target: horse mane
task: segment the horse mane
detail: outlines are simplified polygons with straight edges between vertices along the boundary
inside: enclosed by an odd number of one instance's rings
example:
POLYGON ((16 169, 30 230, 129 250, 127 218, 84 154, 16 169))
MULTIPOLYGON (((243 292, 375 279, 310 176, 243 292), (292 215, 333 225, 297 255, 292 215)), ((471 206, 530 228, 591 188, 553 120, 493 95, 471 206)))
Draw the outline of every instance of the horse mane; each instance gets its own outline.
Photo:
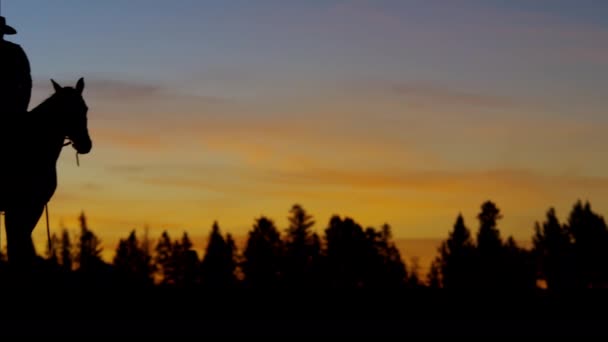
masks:
POLYGON ((48 111, 48 109, 57 98, 58 93, 56 92, 55 92, 45 99, 39 104, 35 107, 28 111, 29 114, 34 114, 46 111, 48 111))

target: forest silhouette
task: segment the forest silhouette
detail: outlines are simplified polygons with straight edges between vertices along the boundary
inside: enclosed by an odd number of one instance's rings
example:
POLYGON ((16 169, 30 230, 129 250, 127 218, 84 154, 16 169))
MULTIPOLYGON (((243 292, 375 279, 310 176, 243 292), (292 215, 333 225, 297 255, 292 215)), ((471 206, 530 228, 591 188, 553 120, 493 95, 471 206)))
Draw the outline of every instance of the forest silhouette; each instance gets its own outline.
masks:
MULTIPOLYGON (((407 263, 397 247, 389 223, 378 227, 363 227, 352 218, 335 215, 319 231, 313 228, 321 225, 300 204, 293 205, 288 214, 288 227, 278 227, 271 218, 263 216, 255 219, 243 247, 239 250, 232 234, 222 232, 219 221, 213 223, 202 256, 196 251, 187 232, 180 236, 171 236, 166 230, 156 239, 137 235, 136 230, 120 240, 109 263, 102 258, 102 241, 89 226, 84 211, 79 218, 79 233, 74 235, 66 228, 54 233, 49 248, 40 256, 33 271, 36 281, 63 286, 137 288, 278 289, 398 289, 433 288, 460 289, 512 289, 556 292, 569 289, 608 288, 608 229, 604 218, 592 210, 590 203, 575 202, 565 223, 560 222, 554 209, 550 207, 544 219, 532 225, 532 247, 528 249, 519 246, 513 238, 501 236, 499 225, 502 214, 495 202, 487 201, 480 206, 476 230, 469 228, 462 215, 458 215, 448 236, 441 244, 427 274, 419 274, 417 265, 407 263)), ((0 260, 0 279, 8 277, 5 253, 0 260)))
POLYGON ((502 238, 499 228, 502 213, 493 201, 485 201, 480 208, 476 230, 469 229, 462 215, 458 215, 447 237, 441 244, 427 274, 419 274, 417 266, 405 262, 387 223, 379 227, 363 227, 352 218, 335 215, 325 224, 320 224, 300 204, 293 205, 288 214, 288 226, 279 228, 270 217, 261 216, 255 219, 242 248, 238 248, 232 235, 221 230, 219 222, 213 222, 203 254, 198 254, 187 232, 180 236, 170 236, 166 230, 156 239, 132 231, 118 243, 109 262, 102 258, 102 241, 89 225, 84 211, 79 218, 79 234, 71 234, 66 227, 52 235, 52 242, 42 255, 38 255, 29 286, 11 282, 11 274, 3 253, 0 264, 0 287, 15 285, 28 291, 24 297, 9 297, 2 312, 10 313, 1 331, 18 335, 46 336, 50 335, 158 337, 199 336, 248 337, 252 336, 313 337, 359 336, 380 337, 526 336, 530 337, 606 335, 605 320, 601 313, 589 307, 603 308, 602 298, 587 291, 581 296, 572 296, 572 290, 603 288, 608 287, 608 229, 602 216, 592 210, 590 203, 576 202, 565 223, 559 221, 553 208, 548 209, 545 219, 534 224, 531 249, 520 247, 512 237, 502 238), (62 312, 58 314, 32 315, 31 304, 24 305, 27 297, 44 312, 62 312))

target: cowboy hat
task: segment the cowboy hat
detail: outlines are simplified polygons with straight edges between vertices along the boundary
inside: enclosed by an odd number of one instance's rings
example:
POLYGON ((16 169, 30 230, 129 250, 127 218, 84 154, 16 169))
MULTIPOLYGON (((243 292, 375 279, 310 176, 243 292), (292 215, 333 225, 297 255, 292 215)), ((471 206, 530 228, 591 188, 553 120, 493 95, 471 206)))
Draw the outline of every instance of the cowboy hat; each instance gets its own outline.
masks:
POLYGON ((6 25, 6 21, 5 17, 1 16, 0 17, 0 33, 7 35, 12 35, 17 33, 17 31, 12 27, 8 25, 6 25))

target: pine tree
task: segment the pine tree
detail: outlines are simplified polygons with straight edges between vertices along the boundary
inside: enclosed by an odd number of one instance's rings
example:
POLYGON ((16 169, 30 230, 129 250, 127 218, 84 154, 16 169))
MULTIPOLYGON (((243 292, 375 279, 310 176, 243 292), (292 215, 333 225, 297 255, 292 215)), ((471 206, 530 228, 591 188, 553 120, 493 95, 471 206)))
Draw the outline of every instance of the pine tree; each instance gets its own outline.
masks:
POLYGON ((312 216, 307 213, 300 205, 296 204, 291 208, 289 218, 289 226, 286 230, 285 245, 286 243, 284 273, 286 285, 292 287, 296 286, 307 287, 311 285, 314 280, 313 275, 315 271, 313 268, 315 264, 315 260, 318 256, 319 251, 316 247, 311 229, 315 222, 312 216))
POLYGON ((548 288, 552 290, 561 290, 575 287, 575 282, 573 245, 569 234, 567 228, 560 223, 558 219, 554 208, 550 208, 546 215, 546 221, 541 224, 537 222, 535 225, 535 233, 533 239, 533 254, 536 260, 537 268, 539 275, 538 277, 545 280, 548 288))
POLYGON ((69 233, 67 229, 63 229, 62 232, 60 244, 60 261, 61 269, 66 272, 72 271, 73 267, 73 250, 72 252, 73 247, 71 242, 69 233))
POLYGON ((101 241, 89 228, 87 224, 87 220, 83 211, 79 217, 81 234, 80 232, 79 244, 77 246, 77 269, 81 272, 94 272, 99 271, 103 263, 101 256, 103 250, 101 246, 101 241))
POLYGON ((243 270, 245 277, 246 284, 251 287, 259 287, 263 288, 276 287, 280 286, 281 274, 281 263, 283 256, 283 244, 281 240, 280 235, 273 221, 265 217, 262 217, 256 220, 252 231, 250 231, 246 247, 244 251, 244 257, 243 270))
POLYGON ((570 214, 566 228, 570 234, 574 244, 573 248, 575 257, 576 277, 578 282, 578 286, 586 288, 595 287, 608 287, 608 267, 606 267, 606 260, 608 260, 608 230, 604 218, 592 211, 589 201, 584 204, 578 201, 574 206, 570 214))
POLYGON ((446 288, 465 288, 470 287, 474 276, 473 272, 475 259, 474 258, 475 247, 469 230, 466 226, 462 214, 459 214, 454 225, 453 229, 450 233, 447 241, 443 242, 439 251, 440 255, 437 261, 441 276, 442 286, 446 288))
POLYGON ((477 235, 476 262, 476 270, 474 280, 474 285, 486 288, 499 288, 505 286, 505 275, 504 254, 503 243, 497 225, 497 221, 502 218, 500 211, 496 205, 491 201, 487 201, 481 206, 481 211, 478 215, 479 225, 479 229, 477 235))
POLYGON ((225 240, 220 232, 220 228, 217 222, 214 222, 212 228, 208 241, 205 254, 201 263, 201 278, 204 286, 215 288, 226 288, 234 286, 236 282, 235 275, 236 262, 234 258, 235 246, 231 236, 229 234, 225 240))
POLYGON ((193 249, 193 245, 187 233, 184 232, 180 241, 174 242, 174 264, 176 265, 177 275, 177 285, 180 287, 193 287, 198 283, 199 265, 198 253, 193 249))
POLYGON ((155 248, 154 265, 157 275, 160 280, 161 285, 174 285, 177 283, 176 274, 176 267, 174 257, 174 246, 167 231, 163 231, 159 240, 155 248))
POLYGON ((137 239, 135 230, 133 230, 127 239, 121 239, 114 257, 113 264, 116 271, 126 285, 140 286, 148 286, 152 284, 152 268, 150 256, 144 249, 137 239))

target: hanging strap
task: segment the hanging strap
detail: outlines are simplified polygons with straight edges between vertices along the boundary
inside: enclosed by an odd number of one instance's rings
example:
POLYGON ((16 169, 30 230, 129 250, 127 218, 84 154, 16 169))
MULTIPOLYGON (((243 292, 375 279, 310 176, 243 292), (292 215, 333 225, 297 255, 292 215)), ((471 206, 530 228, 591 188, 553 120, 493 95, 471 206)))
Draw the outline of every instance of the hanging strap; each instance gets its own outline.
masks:
MULTIPOLYGON (((52 253, 53 251, 52 241, 50 231, 49 215, 48 210, 48 203, 46 203, 45 206, 46 226, 47 232, 47 236, 49 253, 52 253)), ((64 142, 63 147, 73 144, 72 143, 69 139, 67 142, 64 142)), ((76 161, 78 167, 79 163, 78 152, 76 152, 76 161)), ((1 0, 0 1, 0 6, 1 4, 1 0)))
POLYGON ((48 256, 51 256, 53 252, 52 245, 52 241, 50 233, 49 215, 48 212, 48 204, 45 204, 46 220, 47 235, 48 243, 48 248, 50 255, 48 256))
POLYGON ((2 223, 2 217, 4 213, 2 212, 0 212, 0 252, 2 247, 1 240, 2 223))

